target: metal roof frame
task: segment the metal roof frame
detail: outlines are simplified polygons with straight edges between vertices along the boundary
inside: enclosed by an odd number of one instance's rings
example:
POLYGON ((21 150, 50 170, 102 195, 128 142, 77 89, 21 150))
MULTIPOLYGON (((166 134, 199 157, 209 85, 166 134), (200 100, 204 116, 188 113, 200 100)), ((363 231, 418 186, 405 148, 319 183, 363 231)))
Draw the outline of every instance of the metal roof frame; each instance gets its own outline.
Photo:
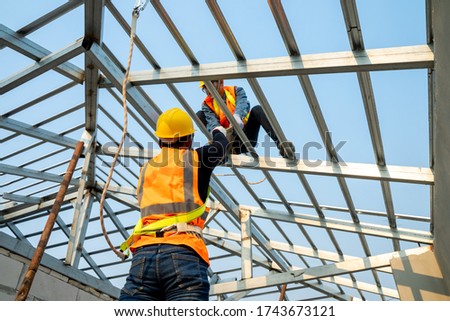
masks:
MULTIPOLYGON (((269 7, 287 52, 283 57, 247 59, 217 0, 204 1, 236 60, 210 63, 201 63, 164 6, 164 1, 150 0, 152 6, 188 61, 189 65, 162 67, 138 31, 134 45, 151 69, 131 70, 127 92, 129 115, 133 124, 107 194, 105 204, 107 232, 117 245, 127 237, 139 217, 134 184, 137 180, 138 168, 157 151, 141 139, 143 132, 149 141, 157 141, 153 133, 158 116, 162 110, 148 92, 147 87, 163 85, 194 119, 195 111, 176 84, 203 81, 214 97, 219 97, 210 80, 221 79, 246 80, 277 134, 284 141, 287 135, 259 80, 272 77, 297 77, 300 90, 304 95, 328 158, 315 167, 297 155, 295 161, 258 154, 258 150, 251 147, 243 131, 237 130, 239 137, 247 144, 252 155, 232 155, 222 169, 236 178, 234 184, 247 193, 251 202, 246 205, 242 196, 231 191, 220 174, 214 175, 211 182, 211 214, 204 232, 211 255, 211 300, 277 300, 284 285, 285 300, 399 300, 389 263, 391 258, 424 251, 424 246, 434 244, 432 205, 428 217, 396 212, 391 183, 429 187, 432 201, 435 178, 433 169, 434 153, 433 123, 430 121, 430 168, 390 165, 386 159, 371 74, 376 71, 423 69, 431 74, 435 67, 431 0, 426 1, 428 43, 402 47, 365 49, 362 29, 355 0, 340 0, 351 51, 301 54, 281 0, 271 0, 260 4, 269 7), (352 73, 356 74, 369 130, 375 163, 343 163, 339 156, 310 77, 315 74, 352 73), (347 183, 349 179, 378 181, 385 208, 381 211, 358 208, 347 183), (310 177, 316 175, 336 180, 346 206, 321 204, 310 183, 310 177), (295 179, 308 198, 309 202, 290 200, 283 191, 276 173, 283 173, 295 179), (263 176, 263 187, 271 192, 276 198, 262 197, 247 178, 249 172, 263 176), (353 254, 343 242, 344 234, 361 248, 353 254), (324 250, 314 233, 327 236, 331 246, 324 250), (380 252, 373 247, 374 238, 390 241, 380 252), (398 221, 423 224, 411 229, 400 227, 398 221), (382 218, 384 223, 371 223, 370 218, 382 218), (301 236, 302 243, 295 242, 301 236)), ((70 0, 15 31, 0 24, 0 49, 8 48, 36 62, 0 81, 0 95, 18 91, 26 84, 50 71, 57 73, 60 80, 57 87, 16 107, 9 107, 0 111, 1 144, 12 150, 0 156, 0 230, 26 243, 35 244, 40 225, 32 223, 45 218, 55 198, 57 188, 62 180, 62 171, 78 141, 84 141, 84 158, 79 162, 54 230, 62 233, 57 241, 48 246, 64 263, 94 276, 107 284, 117 286, 124 281, 129 260, 121 263, 104 243, 96 212, 113 153, 117 150, 116 134, 124 129, 116 115, 120 108, 105 108, 98 98, 103 94, 120 105, 125 67, 103 39, 108 30, 107 13, 127 36, 131 28, 123 11, 110 0, 70 0), (84 11, 84 36, 57 50, 50 51, 31 39, 33 33, 81 6, 84 11), (35 105, 50 104, 53 97, 82 86, 84 93, 61 111, 37 121, 24 120, 23 113, 33 113, 35 105), (84 121, 71 123, 63 130, 52 130, 52 123, 84 110, 84 121), (78 66, 72 59, 84 55, 84 66, 78 66), (34 160, 15 161, 25 157, 32 149, 34 160), (24 136, 33 140, 24 146, 18 143, 24 136), (53 166, 40 166, 38 162, 53 160, 53 166)), ((198 129, 207 140, 211 137, 199 120, 195 119, 198 129)), ((429 110, 434 110, 434 99, 429 99, 429 110)), ((431 80, 428 95, 434 94, 431 80)), ((226 105, 220 107, 228 114, 226 105)), ((236 121, 227 115, 232 124, 236 121)))

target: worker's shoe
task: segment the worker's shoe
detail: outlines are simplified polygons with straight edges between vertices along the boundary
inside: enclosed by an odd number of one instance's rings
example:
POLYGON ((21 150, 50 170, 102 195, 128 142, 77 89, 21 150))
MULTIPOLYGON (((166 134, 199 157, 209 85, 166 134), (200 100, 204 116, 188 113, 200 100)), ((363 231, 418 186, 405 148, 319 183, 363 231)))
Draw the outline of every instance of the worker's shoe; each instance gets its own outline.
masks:
POLYGON ((277 146, 279 150, 280 155, 284 158, 291 159, 291 160, 295 159, 295 148, 294 144, 290 141, 283 141, 285 142, 278 143, 277 146))

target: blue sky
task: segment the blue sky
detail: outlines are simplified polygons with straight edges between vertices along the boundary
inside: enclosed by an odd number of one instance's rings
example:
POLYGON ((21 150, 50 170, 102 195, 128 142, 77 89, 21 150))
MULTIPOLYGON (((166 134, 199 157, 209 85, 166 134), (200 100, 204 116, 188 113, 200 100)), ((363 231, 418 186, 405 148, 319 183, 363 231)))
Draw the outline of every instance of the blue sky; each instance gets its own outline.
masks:
MULTIPOLYGON (((428 103, 428 82, 426 70, 375 71, 370 74, 376 103, 387 163, 391 165, 429 167, 428 103)), ((335 143, 346 142, 338 152, 345 162, 371 163, 375 161, 365 114, 357 79, 354 73, 314 75, 310 77, 322 111, 335 143)), ((357 7, 366 49, 383 48, 426 44, 425 0, 356 0, 357 7)), ((306 54, 346 51, 350 49, 340 2, 336 0, 283 0, 283 5, 301 53, 306 54)), ((287 52, 266 0, 223 0, 218 2, 247 59, 287 56, 287 52)), ((318 130, 296 76, 257 79, 288 139, 293 141, 302 159, 306 148, 315 142, 322 144, 318 130)), ((174 0, 161 2, 200 63, 231 61, 235 59, 203 0, 174 0)), ((150 4, 141 14, 136 32, 162 68, 190 65, 188 61, 150 4)), ((83 36, 83 6, 31 34, 29 38, 52 52, 60 49, 83 36)), ((0 13, 0 23, 15 31, 66 1, 21 1, 20 9, 14 1, 2 1, 0 13)), ((52 71, 0 97, 1 115, 69 81, 52 71)), ((429 187, 391 183, 395 212, 429 217, 429 187)), ((82 86, 76 86, 68 91, 11 117, 24 122, 33 123, 83 102, 84 91, 82 86)), ((385 211, 379 182, 347 179, 356 208, 385 211)), ((125 66, 128 54, 129 38, 106 9, 103 41, 125 66)), ((345 203, 335 178, 307 175, 309 182, 320 204, 346 207, 345 203)), ((6 47, 0 51, 0 78, 7 77, 31 64, 31 60, 6 47)), ((274 172, 274 177, 288 200, 308 203, 309 199, 295 176, 274 172)), ((164 84, 143 87, 162 111, 181 104, 164 84)), ((204 97, 196 82, 175 84, 178 89, 192 108, 198 110, 204 97)), ((222 182, 237 194, 241 203, 251 205, 255 203, 235 177, 223 177, 222 182)), ((100 94, 100 102, 121 124, 123 115, 120 104, 103 90, 100 94)), ((83 122, 84 113, 81 109, 66 118, 67 123, 53 122, 42 128, 57 131, 83 122)), ((114 0, 114 4, 130 23, 134 0, 114 0)), ((131 71, 152 69, 150 65, 135 47, 131 71)), ((237 79, 224 82, 245 87, 252 106, 259 104, 246 79, 237 79)), ((268 183, 254 186, 255 191, 262 197, 277 198, 268 183)), ((145 144, 151 138, 130 119, 129 129, 145 144)), ((34 140, 23 137, 21 143, 2 145, 2 156, 34 140)), ((326 160, 325 149, 309 148, 307 156, 311 159, 326 160)), ((256 181, 262 178, 262 173, 248 170, 242 170, 249 181, 256 181)), ((112 128, 110 120, 99 112, 99 124, 106 128, 112 128)), ((71 61, 84 69, 83 54, 71 61)), ((349 219, 348 215, 327 211, 326 215, 349 219)), ((201 144, 207 141, 200 131, 195 139, 201 144)), ((376 223, 386 220, 364 216, 364 220, 376 223)), ((228 168, 219 168, 217 174, 231 173, 228 168)), ((121 132, 115 129, 110 135, 119 139, 121 132)), ((70 134, 77 140, 80 135, 80 130, 70 134)), ((0 129, 0 138, 8 134, 0 129)), ((306 208, 302 212, 313 213, 306 208)))

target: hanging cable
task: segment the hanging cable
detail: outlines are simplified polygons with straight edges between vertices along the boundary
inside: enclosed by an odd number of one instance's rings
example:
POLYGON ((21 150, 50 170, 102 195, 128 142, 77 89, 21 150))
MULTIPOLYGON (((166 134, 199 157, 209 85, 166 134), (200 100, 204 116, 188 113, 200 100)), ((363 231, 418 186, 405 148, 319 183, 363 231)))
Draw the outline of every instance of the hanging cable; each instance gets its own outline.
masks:
POLYGON ((103 207, 107 192, 114 170, 115 164, 120 154, 127 132, 128 117, 127 98, 126 99, 127 91, 127 87, 133 52, 133 47, 136 34, 137 20, 139 17, 140 13, 146 6, 149 0, 137 0, 132 13, 132 19, 130 35, 130 45, 127 66, 122 85, 123 108, 124 112, 124 120, 122 136, 116 153, 113 159, 107 179, 104 186, 99 206, 100 208, 99 216, 103 234, 110 248, 117 256, 123 260, 127 259, 127 255, 116 249, 110 240, 104 224, 103 207))
MULTIPOLYGON (((255 182, 251 182, 247 181, 247 180, 244 175, 241 175, 247 184, 251 185, 255 185, 259 184, 263 182, 268 178, 266 177, 264 177, 264 178, 260 180, 255 182)), ((215 174, 215 176, 238 176, 235 174, 215 174)))

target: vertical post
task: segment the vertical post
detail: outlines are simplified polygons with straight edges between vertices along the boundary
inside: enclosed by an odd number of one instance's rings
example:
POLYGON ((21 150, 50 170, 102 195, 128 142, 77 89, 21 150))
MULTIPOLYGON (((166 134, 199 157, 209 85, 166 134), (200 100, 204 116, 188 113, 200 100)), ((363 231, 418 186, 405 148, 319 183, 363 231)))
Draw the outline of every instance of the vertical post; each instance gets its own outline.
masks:
POLYGON ((244 209, 240 209, 241 229, 241 238, 242 250, 241 254, 242 266, 241 279, 247 279, 252 277, 252 243, 250 211, 244 209))
POLYGON ((450 220, 450 199, 448 193, 450 186, 450 150, 448 146, 448 142, 450 138, 450 128, 449 124, 450 116, 450 110, 449 106, 450 96, 449 88, 450 84, 449 73, 450 75, 450 61, 447 56, 450 51, 450 40, 448 36, 448 31, 450 27, 450 21, 447 16, 450 11, 450 2, 443 0, 431 0, 432 10, 432 33, 434 36, 434 50, 435 60, 433 98, 433 147, 434 155, 431 163, 434 168, 435 182, 433 189, 432 204, 432 215, 434 230, 434 251, 448 289, 450 289, 450 236, 449 232, 450 220))
POLYGON ((42 234, 39 242, 34 254, 27 272, 20 288, 16 296, 16 301, 25 301, 29 292, 35 275, 39 266, 47 244, 58 214, 74 172, 78 160, 83 150, 84 145, 81 141, 77 143, 71 160, 70 161, 59 190, 56 197, 42 234))

